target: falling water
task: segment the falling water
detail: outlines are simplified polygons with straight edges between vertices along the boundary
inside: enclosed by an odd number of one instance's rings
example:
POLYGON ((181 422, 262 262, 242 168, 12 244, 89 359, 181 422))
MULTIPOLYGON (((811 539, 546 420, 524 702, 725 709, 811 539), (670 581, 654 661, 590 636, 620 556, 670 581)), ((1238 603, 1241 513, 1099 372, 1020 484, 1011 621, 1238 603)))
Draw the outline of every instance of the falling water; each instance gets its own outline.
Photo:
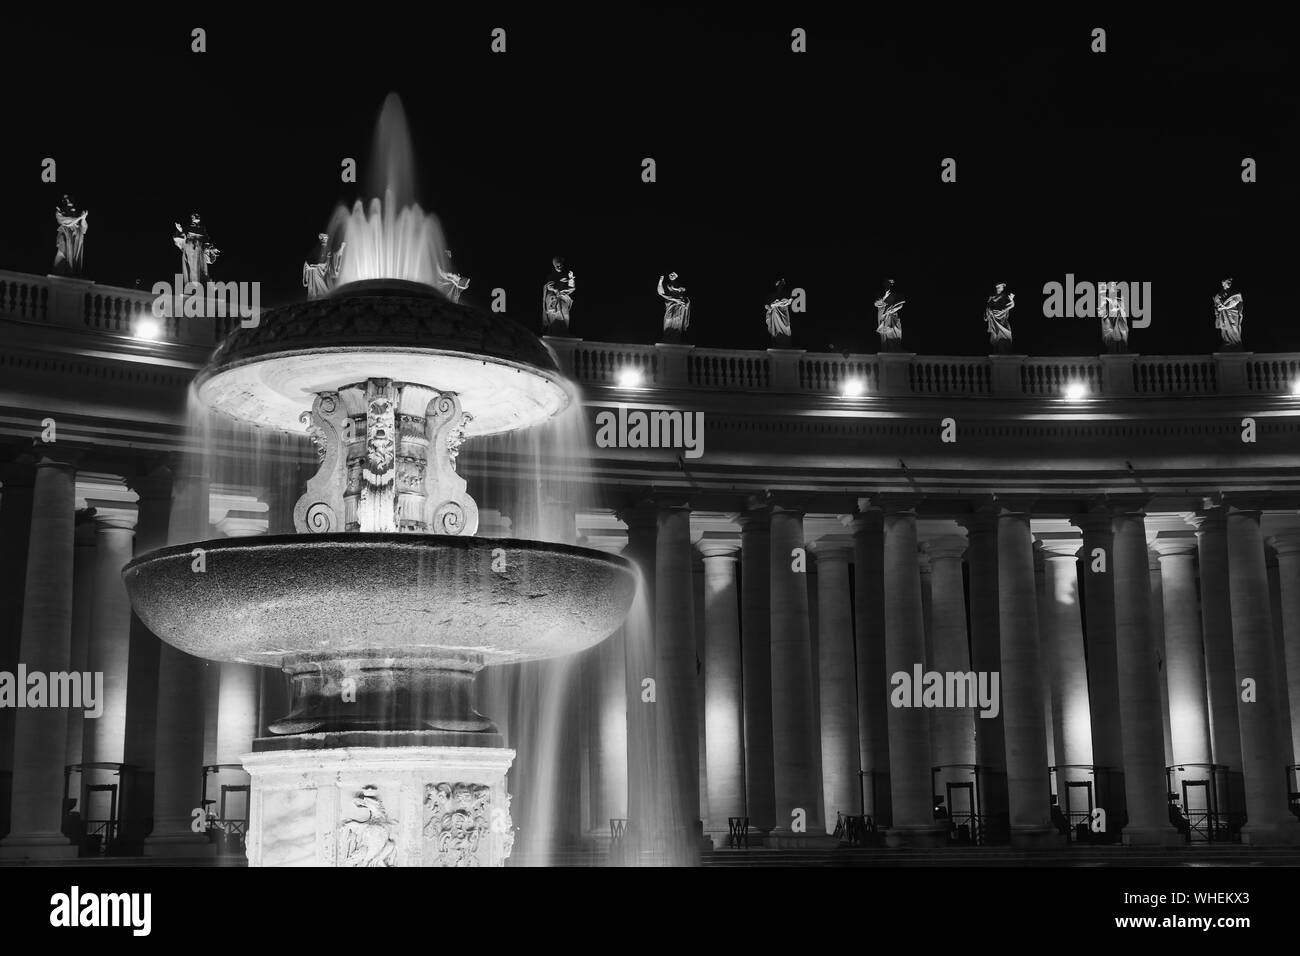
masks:
MULTIPOLYGON (((639 739, 629 787, 629 700, 636 701, 641 676, 625 671, 624 655, 654 661, 646 589, 641 588, 625 626, 599 646, 562 659, 489 667, 478 678, 478 710, 494 721, 517 755, 509 779, 514 820, 518 830, 514 861, 534 865, 559 862, 558 850, 577 846, 590 830, 607 831, 609 817, 653 819, 654 738, 639 739), (605 768, 597 775, 582 766, 583 738, 605 768)), ((211 538, 210 517, 217 517, 223 534, 293 533, 292 509, 317 461, 306 434, 283 434, 237 422, 204 408, 191 388, 189 449, 178 468, 178 491, 169 538, 174 544, 211 538)), ((555 419, 531 429, 466 442, 457 466, 480 505, 480 536, 597 546, 575 519, 609 504, 598 500, 592 473, 588 424, 580 398, 555 419)), ((346 242, 339 284, 366 279, 398 278, 444 287, 445 244, 439 221, 415 203, 414 157, 400 100, 390 93, 378 122, 371 176, 374 199, 336 210, 330 229, 335 248, 346 242)), ((279 716, 285 710, 283 698, 267 705, 279 716)))

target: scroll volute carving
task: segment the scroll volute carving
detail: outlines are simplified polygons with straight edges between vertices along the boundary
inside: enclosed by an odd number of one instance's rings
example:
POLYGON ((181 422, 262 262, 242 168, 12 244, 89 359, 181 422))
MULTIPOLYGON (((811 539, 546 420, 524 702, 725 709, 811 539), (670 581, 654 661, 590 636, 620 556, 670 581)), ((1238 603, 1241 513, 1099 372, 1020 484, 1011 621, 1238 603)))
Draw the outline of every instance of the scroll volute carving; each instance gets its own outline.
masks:
POLYGON ((465 437, 465 429, 472 416, 463 411, 458 395, 446 391, 431 400, 426 410, 426 432, 428 439, 428 456, 425 477, 425 526, 430 534, 473 535, 477 532, 479 515, 476 503, 466 492, 467 482, 456 472, 456 458, 465 437))
POLYGON ((305 412, 301 417, 316 448, 320 466, 316 474, 308 481, 305 494, 297 501, 294 510, 294 526, 299 533, 341 532, 345 530, 345 517, 343 494, 346 482, 346 464, 344 438, 347 416, 336 392, 326 392, 318 395, 310 412, 305 412))

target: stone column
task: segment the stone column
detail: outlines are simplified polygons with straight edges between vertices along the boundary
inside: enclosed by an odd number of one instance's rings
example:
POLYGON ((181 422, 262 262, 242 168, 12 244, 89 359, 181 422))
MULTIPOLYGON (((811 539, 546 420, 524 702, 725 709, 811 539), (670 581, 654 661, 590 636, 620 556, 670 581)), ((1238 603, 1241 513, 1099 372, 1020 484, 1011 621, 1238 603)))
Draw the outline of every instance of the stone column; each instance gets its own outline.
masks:
POLYGON ((892 689, 888 714, 892 824, 886 836, 889 845, 938 845, 944 838, 943 830, 934 822, 930 760, 929 715, 925 709, 915 706, 915 687, 911 687, 918 669, 924 671, 924 641, 917 545, 916 517, 913 511, 888 511, 884 518, 884 585, 886 630, 885 663, 892 689))
POLYGON ((934 659, 933 635, 932 592, 932 570, 928 554, 922 545, 917 555, 918 569, 921 586, 922 615, 924 643, 924 660, 928 665, 934 659))
POLYGON ((816 546, 817 565, 818 605, 821 756, 825 832, 833 832, 837 811, 849 816, 858 812, 860 799, 857 773, 859 753, 853 625, 848 565, 850 549, 847 543, 819 542, 816 546))
POLYGON ((1236 675, 1232 636, 1233 632, 1226 534, 1226 518, 1223 507, 1216 507, 1187 518, 1197 531, 1202 624, 1211 740, 1214 762, 1236 771, 1241 771, 1241 748, 1237 709, 1238 685, 1236 675))
POLYGON ((624 626, 624 636, 627 719, 628 799, 627 815, 633 835, 643 842, 653 837, 657 819, 657 787, 654 780, 656 757, 656 703, 645 701, 644 681, 648 678, 658 681, 655 672, 655 640, 653 616, 655 605, 655 539, 657 527, 653 505, 643 502, 618 514, 628 528, 628 543, 624 553, 641 569, 641 591, 624 626))
POLYGON ((713 818, 709 805, 706 723, 706 682, 704 672, 705 660, 707 656, 707 631, 704 556, 696 549, 692 560, 693 594, 692 603, 694 615, 693 630, 695 641, 695 684, 696 690, 695 711, 697 732, 698 796, 701 824, 707 827, 707 821, 713 818))
POLYGON ((704 561, 705 585, 705 624, 706 640, 704 662, 706 755, 709 817, 707 830, 727 832, 728 817, 745 815, 744 707, 737 570, 738 550, 736 546, 705 542, 699 547, 704 561))
MULTIPOLYGON (((74 602, 70 665, 73 672, 84 673, 89 670, 89 648, 94 611, 95 574, 96 570, 95 525, 93 508, 77 512, 74 535, 74 602)), ((69 710, 65 764, 71 766, 83 763, 85 750, 84 738, 88 726, 93 726, 95 721, 86 719, 84 709, 73 708, 69 710)), ((70 795, 79 801, 79 795, 75 790, 70 795)), ((78 802, 78 812, 85 811, 78 802)), ((97 703, 102 702, 102 695, 97 703)))
MULTIPOLYGON (((41 450, 36 466, 19 661, 29 674, 68 671, 71 651, 76 467, 41 450)), ((68 709, 64 707, 40 706, 17 709, 15 721, 13 783, 10 833, 0 845, 0 858, 54 859, 75 857, 77 850, 61 832, 68 709)))
POLYGON ((1271 545, 1265 549, 1270 598, 1270 615, 1273 625, 1273 649, 1276 662, 1276 672, 1282 676, 1281 688, 1282 694, 1276 709, 1278 718, 1277 741, 1286 757, 1288 765, 1294 763, 1294 751, 1292 745, 1292 732, 1290 690, 1286 677, 1285 633, 1282 614, 1281 597, 1280 564, 1276 550, 1271 545))
POLYGON ((1230 507, 1226 518, 1231 614, 1235 670, 1238 681, 1238 711, 1247 820, 1242 830, 1243 843, 1296 843, 1300 833, 1288 807, 1285 768, 1290 762, 1278 737, 1279 722, 1278 709, 1283 700, 1284 675, 1277 673, 1267 576, 1259 511, 1230 507), (1254 700, 1250 700, 1241 683, 1248 679, 1254 680, 1254 700))
POLYGON ((1288 692, 1292 762, 1300 760, 1300 527, 1287 529, 1269 539, 1278 556, 1280 605, 1284 644, 1285 670, 1288 692))
POLYGON ((696 663, 694 627, 692 554, 689 505, 673 503, 659 503, 658 512, 655 612, 657 694, 658 780, 664 801, 663 814, 668 835, 673 842, 673 852, 698 852, 700 829, 698 730, 696 720, 696 663))
MULTIPOLYGON (((1094 508, 1070 521, 1083 533, 1083 545, 1078 559, 1082 562, 1083 593, 1086 628, 1087 671, 1090 707, 1093 764, 1107 771, 1122 772, 1124 764, 1123 740, 1120 721, 1118 658, 1116 639, 1114 549, 1112 518, 1107 508, 1094 508)), ((1110 806, 1105 806, 1108 827, 1119 828, 1125 817, 1124 788, 1106 786, 1101 778, 1096 796, 1099 802, 1109 799, 1110 806)))
POLYGON ((741 609, 745 760, 747 807, 751 825, 765 833, 776 827, 773 739, 770 579, 770 513, 764 509, 753 509, 741 518, 741 609))
MULTIPOLYGON (((205 662, 160 642, 158 660, 157 731, 154 760, 154 828, 146 843, 146 856, 207 856, 212 852, 205 835, 192 831, 193 811, 200 808, 204 746, 205 662)), ((175 478, 169 530, 173 543, 197 544, 210 538, 208 519, 209 488, 206 476, 186 468, 187 473, 175 478)))
MULTIPOLYGON (((132 769, 123 775, 120 810, 119 843, 137 853, 152 828, 154 815, 154 768, 158 723, 159 659, 162 643, 133 613, 131 617, 127 690, 127 710, 124 761, 132 769)), ((162 467, 130 483, 139 496, 135 541, 136 555, 142 555, 168 544, 171 506, 172 476, 170 469, 162 467)))
POLYGON ((1047 615, 1043 628, 1052 698, 1056 759, 1059 766, 1093 765, 1088 679, 1078 583, 1077 564, 1081 540, 1076 537, 1043 539, 1045 604, 1047 615))
POLYGON ((777 506, 772 508, 770 528, 771 553, 770 562, 772 717, 776 822, 778 831, 789 834, 796 811, 803 810, 807 833, 817 833, 821 811, 820 780, 817 774, 817 719, 814 707, 811 639, 806 572, 796 570, 795 549, 804 549, 803 512, 777 506))
MULTIPOLYGON (((997 530, 997 517, 991 510, 981 510, 961 520, 968 532, 967 564, 969 569, 971 664, 973 671, 1000 674, 1000 611, 997 530)), ((1008 810, 1004 713, 1001 708, 995 718, 975 718, 976 760, 982 772, 980 801, 983 815, 994 819, 1005 817, 1008 810)))
POLYGON ((241 756, 252 750, 252 742, 258 731, 259 667, 252 664, 224 663, 220 665, 218 688, 219 700, 216 745, 216 762, 220 764, 239 764, 241 756))
POLYGON ((1029 513, 1003 510, 997 521, 1001 707, 1004 723, 1011 841, 1015 845, 1037 845, 1052 836, 1044 712, 1033 552, 1029 513))
POLYGON ((1123 735, 1123 761, 1127 822, 1124 832, 1125 842, 1133 844, 1162 844, 1180 838, 1169 822, 1160 705, 1158 657, 1150 615, 1149 570, 1144 515, 1140 512, 1120 512, 1113 517, 1113 573, 1120 723, 1123 735))
POLYGON ((1162 532, 1152 546, 1160 560, 1165 639, 1165 660, 1169 699, 1169 712, 1172 758, 1174 764, 1211 763, 1212 759, 1206 691, 1206 670, 1202 644, 1200 603, 1197 594, 1195 560, 1197 545, 1193 534, 1168 535, 1162 532))
POLYGON ((1149 612, 1157 658, 1157 675, 1160 698, 1160 708, 1162 723, 1164 762, 1166 766, 1172 765, 1172 735, 1170 719, 1167 674, 1162 577, 1158 553, 1148 549, 1149 612))
MULTIPOLYGON (((962 560, 966 550, 966 539, 959 535, 944 535, 926 544, 932 576, 932 634, 933 654, 929 665, 938 672, 964 672, 971 671, 962 560)), ((931 725, 933 762, 940 767, 975 763, 975 710, 969 707, 960 709, 942 708, 933 711, 931 725)))
MULTIPOLYGON (((0 466, 0 478, 3 482, 3 493, 0 497, 0 570, 0 670, 14 674, 19 663, 29 538, 32 522, 32 507, 34 472, 31 456, 23 455, 20 459, 0 466)), ((14 755, 14 725, 18 711, 14 708, 0 708, 0 840, 9 833, 11 783, 14 755)))
POLYGON ((867 774, 859 785, 860 791, 865 790, 865 808, 879 826, 888 826, 892 815, 889 779, 889 746, 888 717, 889 677, 885 662, 884 540, 882 512, 866 510, 853 517, 849 523, 854 543, 855 636, 859 728, 860 770, 867 774))
POLYGON ((94 573, 94 608, 88 654, 88 670, 103 673, 104 702, 102 715, 98 719, 85 721, 85 763, 124 763, 125 759, 131 623, 132 614, 121 571, 133 554, 135 518, 121 514, 97 515, 95 516, 96 558, 94 573))
POLYGON ((1046 587, 1046 565, 1045 554, 1041 542, 1035 538, 1032 542, 1038 627, 1040 682, 1044 707, 1044 725, 1048 767, 1057 766, 1054 706, 1052 694, 1048 645, 1051 636, 1045 631, 1053 614, 1049 604, 1046 587))
POLYGON ((593 709, 589 748, 592 811, 590 825, 594 832, 608 834, 609 819, 628 817, 628 779, 627 720, 628 702, 625 669, 625 631, 621 626, 614 634, 589 652, 588 676, 593 686, 590 698, 593 709))

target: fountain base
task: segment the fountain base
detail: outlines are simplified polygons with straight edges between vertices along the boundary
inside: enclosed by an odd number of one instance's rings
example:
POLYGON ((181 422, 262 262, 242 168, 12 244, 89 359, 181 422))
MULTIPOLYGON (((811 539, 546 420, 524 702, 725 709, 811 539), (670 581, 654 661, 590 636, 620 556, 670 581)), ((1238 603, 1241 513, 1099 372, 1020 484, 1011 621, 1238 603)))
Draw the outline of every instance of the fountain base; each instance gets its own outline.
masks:
MULTIPOLYGON (((505 778, 515 751, 501 747, 445 745, 466 735, 437 731, 415 732, 351 731, 335 734, 306 734, 255 741, 255 752, 241 758, 251 778, 250 815, 247 849, 249 866, 400 867, 453 867, 502 866, 515 842, 505 778)), ((496 735, 467 735, 478 741, 496 735)))
MULTIPOLYGON (((281 665, 290 679, 292 711, 269 725, 272 733, 286 735, 356 731, 441 731, 464 735, 496 735, 497 727, 473 708, 474 676, 483 665, 480 655, 443 651, 422 653, 356 652, 342 656, 317 654, 288 656, 281 665)), ((472 746, 492 746, 475 742, 472 746)))

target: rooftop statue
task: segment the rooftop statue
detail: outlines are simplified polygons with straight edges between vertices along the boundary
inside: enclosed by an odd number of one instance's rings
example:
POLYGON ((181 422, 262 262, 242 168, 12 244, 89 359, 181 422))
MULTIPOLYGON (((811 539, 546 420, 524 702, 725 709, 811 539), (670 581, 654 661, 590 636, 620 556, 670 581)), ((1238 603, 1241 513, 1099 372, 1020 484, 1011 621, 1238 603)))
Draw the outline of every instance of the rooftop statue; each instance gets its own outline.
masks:
POLYGON ((328 233, 323 232, 318 234, 318 243, 314 261, 304 262, 302 272, 302 284, 307 290, 309 299, 320 298, 329 292, 340 273, 346 242, 342 243, 337 251, 331 251, 329 247, 330 242, 328 233))
POLYGON ((901 297, 893 279, 887 279, 884 290, 874 303, 878 318, 877 331, 880 337, 880 352, 894 352, 901 351, 902 328, 901 319, 901 311, 906 302, 901 297))
POLYGON ((985 313, 986 325, 991 348, 995 354, 1009 354, 1012 348, 1013 336, 1009 317, 1014 304, 1015 293, 1006 293, 1006 283, 995 283, 995 294, 987 299, 985 313))
POLYGON ((1102 341, 1108 353, 1126 353, 1130 327, 1127 306, 1122 291, 1118 289, 1114 283, 1098 283, 1098 311, 1101 323, 1102 341))
POLYGON ((452 253, 450 249, 445 252, 446 264, 446 269, 439 267, 440 290, 453 302, 459 302, 461 295, 468 287, 470 283, 469 279, 451 270, 452 264, 452 253))
POLYGON ((570 316, 575 288, 575 279, 573 271, 568 268, 563 258, 556 257, 552 259, 552 273, 550 279, 543 286, 543 333, 554 335, 569 335, 570 316))
POLYGON ((778 279, 768 297, 765 305, 767 330, 772 339, 773 345, 780 347, 788 346, 791 342, 791 310, 792 298, 787 291, 785 278, 778 279))
POLYGON ((178 223, 174 223, 176 234, 173 241, 182 254, 182 277, 185 284, 206 282, 208 278, 208 267, 216 261, 221 251, 212 243, 203 226, 199 215, 195 213, 190 216, 188 227, 184 228, 178 223))
POLYGON ((56 209, 56 220, 58 227, 56 237, 56 255, 54 261, 54 274, 78 276, 83 272, 84 237, 88 231, 88 210, 78 208, 76 204, 70 196, 64 195, 56 209))
POLYGON ((668 343, 681 342, 690 322, 690 300, 685 286, 679 283, 679 274, 672 270, 666 277, 661 275, 658 282, 658 294, 665 300, 664 327, 663 342, 668 343))
POLYGON ((1222 351, 1232 351, 1241 350, 1243 343, 1243 325, 1244 319, 1243 294, 1232 289, 1233 278, 1229 277, 1221 280, 1222 291, 1214 295, 1215 325, 1222 337, 1222 351))

